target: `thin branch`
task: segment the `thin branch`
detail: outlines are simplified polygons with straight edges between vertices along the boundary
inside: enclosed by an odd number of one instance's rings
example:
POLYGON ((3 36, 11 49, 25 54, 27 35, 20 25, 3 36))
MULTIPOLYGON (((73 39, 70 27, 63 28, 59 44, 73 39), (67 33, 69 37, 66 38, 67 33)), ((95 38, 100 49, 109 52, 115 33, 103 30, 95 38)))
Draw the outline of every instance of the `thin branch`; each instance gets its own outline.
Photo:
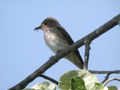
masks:
POLYGON ((105 82, 104 81, 104 86, 105 86, 110 82, 116 80, 120 82, 120 78, 114 78, 110 79, 105 82))
POLYGON ((100 70, 102 71, 93 70, 89 70, 89 72, 96 74, 106 74, 111 73, 120 74, 120 70, 116 70, 108 71, 104 71, 100 70))
POLYGON ((44 77, 43 78, 48 80, 56 84, 57 86, 58 84, 58 82, 54 79, 48 76, 44 75, 40 75, 40 77, 44 77))
POLYGON ((106 77, 105 78, 102 82, 103 83, 109 79, 109 78, 112 73, 107 73, 106 77))
POLYGON ((85 53, 84 60, 85 58, 84 63, 84 69, 88 70, 88 66, 89 58, 90 44, 89 39, 85 41, 85 53))
POLYGON ((40 67, 35 71, 23 80, 16 85, 9 89, 10 90, 20 90, 24 89, 27 85, 35 79, 41 74, 43 73, 49 68, 56 63, 59 59, 60 58, 59 55, 55 55, 57 56, 53 56, 49 59, 51 60, 49 60, 40 67))
POLYGON ((106 32, 110 29, 117 25, 118 25, 118 21, 120 21, 120 14, 118 15, 103 25, 91 33, 79 40, 71 46, 67 48, 65 49, 67 50, 62 51, 58 54, 55 54, 57 55, 51 57, 48 61, 35 71, 23 80, 16 85, 9 89, 10 90, 20 90, 24 89, 27 85, 35 79, 41 74, 43 73, 54 64, 58 62, 59 60, 60 59, 67 55, 68 53, 82 46, 83 44, 84 46, 84 41, 89 38, 90 42, 91 41, 95 39, 101 35, 106 32))

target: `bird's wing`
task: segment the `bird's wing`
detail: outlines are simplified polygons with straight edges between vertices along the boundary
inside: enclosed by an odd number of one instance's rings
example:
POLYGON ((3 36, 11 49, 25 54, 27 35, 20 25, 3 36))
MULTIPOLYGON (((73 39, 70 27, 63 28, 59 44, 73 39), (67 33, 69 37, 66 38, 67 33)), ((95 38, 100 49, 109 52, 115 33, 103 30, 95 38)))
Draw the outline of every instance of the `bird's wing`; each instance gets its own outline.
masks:
POLYGON ((57 27, 57 28, 61 34, 65 41, 67 41, 68 44, 71 45, 74 43, 72 39, 68 33, 69 32, 66 32, 64 28, 60 26, 57 27))
MULTIPOLYGON (((68 33, 67 33, 63 27, 57 27, 57 28, 61 34, 62 36, 63 34, 62 38, 63 37, 65 41, 67 41, 68 44, 71 45, 74 43, 72 39, 68 33)), ((76 56, 78 57, 80 62, 78 63, 74 63, 74 61, 72 61, 73 63, 77 65, 78 67, 83 68, 83 61, 81 56, 78 50, 75 50, 73 51, 76 56), (78 65, 78 64, 79 64, 80 65, 78 65)))

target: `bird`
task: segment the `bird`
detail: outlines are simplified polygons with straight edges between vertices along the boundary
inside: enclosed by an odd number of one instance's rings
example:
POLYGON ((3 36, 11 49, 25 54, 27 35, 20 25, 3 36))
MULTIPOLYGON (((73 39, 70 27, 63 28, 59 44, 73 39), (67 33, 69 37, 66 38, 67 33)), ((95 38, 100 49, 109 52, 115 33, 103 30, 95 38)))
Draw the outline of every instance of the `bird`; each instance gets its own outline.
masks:
MULTIPOLYGON (((40 25, 41 26, 39 26, 34 29, 35 31, 42 30, 44 34, 44 38, 45 42, 50 49, 56 54, 60 52, 62 50, 64 50, 69 46, 73 44, 74 44, 74 42, 69 34, 62 26, 58 21, 58 20, 52 17, 48 17, 44 19, 40 25)), ((72 51, 63 58, 65 58, 71 62, 75 65, 80 69, 83 69, 83 61, 81 56, 78 50, 76 49, 73 51, 72 51)))

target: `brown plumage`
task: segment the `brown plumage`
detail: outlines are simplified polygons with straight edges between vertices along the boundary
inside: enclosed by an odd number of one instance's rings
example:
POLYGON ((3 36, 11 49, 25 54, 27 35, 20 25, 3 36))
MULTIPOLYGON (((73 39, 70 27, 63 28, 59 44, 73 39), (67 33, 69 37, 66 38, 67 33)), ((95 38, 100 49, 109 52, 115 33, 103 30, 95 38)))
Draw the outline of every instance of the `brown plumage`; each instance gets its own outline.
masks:
MULTIPOLYGON (((39 27, 35 28, 35 30, 42 29, 44 33, 44 38, 48 47, 50 47, 54 53, 58 53, 57 52, 66 48, 74 43, 72 39, 68 33, 66 31, 59 23, 55 18, 47 17, 49 18, 47 18, 43 21, 39 27)), ((75 50, 73 51, 66 56, 64 57, 66 58, 73 63, 78 67, 82 69, 83 67, 83 62, 81 57, 78 51, 79 50, 75 50)))

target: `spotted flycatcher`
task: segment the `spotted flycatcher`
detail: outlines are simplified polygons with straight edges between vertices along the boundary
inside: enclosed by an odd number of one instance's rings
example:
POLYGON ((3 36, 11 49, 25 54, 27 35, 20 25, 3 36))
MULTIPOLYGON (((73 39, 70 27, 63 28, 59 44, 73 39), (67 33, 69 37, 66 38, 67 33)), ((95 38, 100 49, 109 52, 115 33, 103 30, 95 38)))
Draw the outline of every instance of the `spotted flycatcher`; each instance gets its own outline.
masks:
MULTIPOLYGON (((74 43, 72 39, 68 33, 66 31, 55 18, 49 17, 47 18, 42 22, 40 26, 36 27, 35 30, 39 30, 41 29, 44 33, 44 38, 46 43, 51 50, 55 53, 57 53, 62 50, 65 50, 66 48, 74 43)), ((83 61, 77 49, 71 52, 66 56, 64 57, 67 59, 77 66, 77 67, 82 69, 83 67, 83 61)))

